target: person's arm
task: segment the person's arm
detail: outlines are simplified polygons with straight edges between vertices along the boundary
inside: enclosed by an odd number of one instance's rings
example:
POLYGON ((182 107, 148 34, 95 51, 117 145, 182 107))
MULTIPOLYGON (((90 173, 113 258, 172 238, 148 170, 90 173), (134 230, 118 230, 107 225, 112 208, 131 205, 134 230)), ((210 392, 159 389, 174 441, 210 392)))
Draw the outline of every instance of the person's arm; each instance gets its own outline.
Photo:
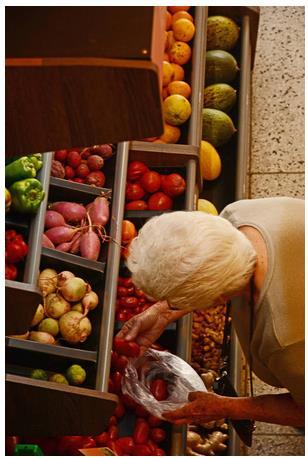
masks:
POLYGON ((140 347, 142 355, 147 348, 148 348, 158 339, 168 325, 190 312, 187 310, 174 310, 170 308, 167 301, 159 301, 140 314, 133 317, 125 323, 119 332, 116 337, 130 341, 135 341, 140 347))
POLYGON ((162 413, 166 419, 177 424, 194 423, 205 423, 209 421, 225 418, 235 420, 249 419, 264 422, 300 427, 304 426, 304 408, 296 404, 289 393, 270 395, 264 395, 253 397, 229 397, 221 396, 211 393, 196 392, 190 394, 189 399, 191 402, 187 404, 182 408, 169 412, 162 413))

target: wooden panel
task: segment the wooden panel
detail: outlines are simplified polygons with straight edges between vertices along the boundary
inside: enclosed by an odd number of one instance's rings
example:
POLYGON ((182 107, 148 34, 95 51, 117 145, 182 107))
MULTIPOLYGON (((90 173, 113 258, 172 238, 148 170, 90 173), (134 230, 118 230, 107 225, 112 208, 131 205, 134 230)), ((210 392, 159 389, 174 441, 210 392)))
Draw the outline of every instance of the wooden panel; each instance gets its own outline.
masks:
POLYGON ((110 143, 161 135, 163 128, 162 111, 157 66, 151 62, 139 61, 123 61, 100 59, 38 59, 29 61, 8 60, 6 70, 6 156, 11 155, 50 151, 57 149, 87 146, 100 143, 110 143))
POLYGON ((96 435, 103 431, 118 402, 118 397, 112 394, 104 393, 89 389, 63 385, 56 383, 31 379, 25 377, 6 374, 6 396, 5 400, 6 414, 6 435, 38 436, 79 435, 96 435))
POLYGON ((151 6, 123 6, 119 7, 101 6, 25 6, 11 6, 6 8, 6 57, 99 57, 125 59, 136 59, 151 60, 151 47, 153 16, 155 8, 151 6))
POLYGON ((18 335, 26 333, 29 330, 32 319, 41 300, 41 294, 38 288, 34 287, 33 285, 17 282, 6 280, 5 285, 5 331, 6 335, 18 335))

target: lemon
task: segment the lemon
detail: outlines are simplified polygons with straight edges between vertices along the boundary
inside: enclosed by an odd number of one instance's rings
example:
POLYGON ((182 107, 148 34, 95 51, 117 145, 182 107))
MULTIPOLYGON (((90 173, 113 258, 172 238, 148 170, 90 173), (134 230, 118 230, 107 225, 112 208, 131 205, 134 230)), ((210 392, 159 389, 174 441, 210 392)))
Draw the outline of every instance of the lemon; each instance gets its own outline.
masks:
POLYGON ((221 171, 221 160, 219 155, 213 145, 206 141, 202 140, 200 146, 200 164, 201 172, 203 179, 211 181, 216 179, 220 175, 221 171))
POLYGON ((206 213, 209 213, 214 215, 218 215, 218 212, 214 204, 209 201, 205 199, 198 199, 197 204, 197 209, 198 211, 202 211, 206 213))
POLYGON ((163 109, 164 117, 166 122, 171 125, 176 126, 180 125, 187 121, 191 115, 192 110, 190 102, 183 96, 178 94, 174 94, 167 97, 163 102, 163 109))

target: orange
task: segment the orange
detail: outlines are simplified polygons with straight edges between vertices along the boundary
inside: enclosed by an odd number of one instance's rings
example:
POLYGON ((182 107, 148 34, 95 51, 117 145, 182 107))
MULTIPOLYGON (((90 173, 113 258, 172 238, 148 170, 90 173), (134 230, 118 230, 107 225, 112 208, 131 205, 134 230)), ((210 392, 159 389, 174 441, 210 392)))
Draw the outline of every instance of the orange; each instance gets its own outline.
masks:
POLYGON ((171 81, 173 76, 173 69, 170 63, 169 62, 164 60, 163 62, 162 71, 162 80, 163 86, 167 86, 171 81))
POLYGON ((163 60, 169 62, 170 61, 169 58, 169 54, 165 52, 163 56, 163 60))
POLYGON ((192 111, 190 102, 186 98, 178 94, 174 94, 167 97, 163 102, 163 111, 165 122, 174 126, 178 126, 182 124, 188 120, 191 115, 191 111, 192 111))
POLYGON ((166 51, 168 47, 168 36, 167 31, 164 31, 164 37, 165 41, 164 50, 166 51))
POLYGON ((172 15, 172 24, 177 20, 181 18, 184 18, 190 20, 192 22, 194 22, 192 15, 191 15, 186 11, 179 11, 172 15))
POLYGON ((179 11, 188 11, 190 8, 190 6, 168 6, 168 10, 173 14, 179 11))
POLYGON ((171 14, 167 9, 166 14, 166 28, 165 26, 166 30, 167 30, 171 29, 172 23, 172 16, 171 14))
POLYGON ((169 30, 167 33, 167 40, 166 38, 167 43, 166 47, 167 51, 170 49, 175 42, 176 41, 174 37, 174 35, 172 30, 169 30))
POLYGON ((172 46, 170 50, 169 51, 170 62, 177 63, 175 64, 183 65, 187 63, 191 58, 191 54, 192 54, 191 48, 187 43, 180 41, 176 41, 172 46))
POLYGON ((164 133, 158 138, 161 140, 167 143, 177 143, 180 138, 181 134, 181 131, 179 127, 173 126, 166 123, 164 125, 164 133))
POLYGON ((171 63, 172 66, 174 71, 173 77, 173 81, 177 81, 184 80, 185 75, 183 67, 180 65, 175 63, 171 63))
POLYGON ((167 86, 166 86, 164 87, 163 87, 162 91, 162 95, 163 101, 169 94, 167 86))
POLYGON ((175 39, 179 41, 187 42, 191 41, 194 36, 195 32, 195 27, 193 23, 189 20, 184 18, 180 18, 173 23, 173 30, 175 39))
POLYGON ((170 95, 175 94, 179 94, 183 96, 188 99, 190 99, 189 98, 191 94, 191 88, 189 84, 187 82, 183 81, 178 81, 174 80, 176 81, 171 81, 168 85, 168 91, 170 95))

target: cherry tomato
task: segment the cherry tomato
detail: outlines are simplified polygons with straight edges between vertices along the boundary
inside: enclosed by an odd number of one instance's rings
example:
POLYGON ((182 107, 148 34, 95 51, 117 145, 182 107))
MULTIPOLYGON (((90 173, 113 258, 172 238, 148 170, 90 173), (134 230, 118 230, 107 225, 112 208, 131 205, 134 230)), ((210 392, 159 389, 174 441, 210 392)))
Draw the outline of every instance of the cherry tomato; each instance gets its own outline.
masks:
POLYGON ((118 358, 118 354, 113 350, 111 352, 111 366, 115 366, 116 362, 118 358))
POLYGON ((129 395, 123 394, 121 395, 121 399, 124 405, 131 409, 133 409, 135 410, 138 405, 129 395))
POLYGON ((135 297, 130 296, 128 297, 121 297, 120 300, 120 306, 130 308, 134 308, 138 306, 139 302, 137 298, 135 297))
POLYGON ((142 444, 143 445, 138 444, 136 445, 135 446, 133 452, 133 456, 150 456, 152 455, 152 451, 150 446, 142 444))
POLYGON ((128 360, 125 355, 119 355, 118 359, 117 360, 115 365, 115 369, 120 372, 123 372, 127 366, 128 360))
POLYGON ((125 210, 129 210, 133 211, 135 210, 144 211, 148 209, 148 204, 143 200, 138 199, 140 200, 135 200, 130 202, 125 205, 125 210))
POLYGON ((10 456, 14 455, 14 452, 16 445, 20 443, 20 437, 18 436, 6 436, 5 441, 5 455, 9 455, 10 456))
POLYGON ((152 440, 156 443, 159 443, 166 439, 166 432, 161 428, 152 428, 150 432, 150 436, 152 440))
POLYGON ((108 433, 111 441, 112 440, 116 440, 118 437, 119 431, 117 426, 116 425, 112 425, 108 428, 108 433))
POLYGON ((113 379, 115 393, 121 393, 122 386, 121 388, 122 373, 118 371, 116 371, 112 376, 112 381, 113 379))
POLYGON ((117 442, 117 440, 109 440, 107 444, 107 447, 111 449, 116 455, 121 456, 124 454, 120 446, 117 442))
POLYGON ((165 456, 166 454, 164 450, 160 448, 156 448, 154 455, 155 456, 165 456))
POLYGON ((133 201, 142 199, 145 195, 145 191, 143 189, 140 184, 136 183, 127 183, 126 185, 126 189, 125 196, 127 201, 133 201))
POLYGON ((148 171, 149 171, 149 169, 143 162, 139 161, 132 161, 128 164, 127 171, 127 179, 133 181, 138 180, 142 175, 148 171))
POLYGON ((161 401, 165 400, 168 398, 168 394, 167 383, 162 379, 156 379, 151 382, 150 386, 150 390, 156 400, 161 401))
POLYGON ((120 401, 116 408, 114 412, 115 417, 120 418, 125 414, 125 408, 122 402, 120 401))
POLYGON ((127 288, 123 286, 119 285, 117 288, 117 295, 120 299, 120 297, 128 296, 128 288, 127 288))
POLYGON ((145 173, 144 173, 141 178, 139 182, 142 187, 146 192, 151 193, 157 192, 160 188, 161 184, 161 177, 159 173, 155 171, 149 171, 145 173))
POLYGON ((162 191, 170 197, 175 197, 180 195, 184 193, 186 187, 186 183, 182 176, 176 173, 173 173, 168 175, 162 176, 161 181, 161 187, 162 191))
POLYGON ((133 438, 130 436, 124 436, 116 440, 117 445, 118 445, 125 455, 129 455, 133 453, 135 444, 133 438))
POLYGON ((149 415, 149 413, 143 406, 139 405, 138 406, 135 411, 135 412, 138 417, 147 418, 149 415))
POLYGON ((172 209, 173 203, 172 199, 168 196, 162 192, 157 192, 153 194, 152 194, 150 198, 148 200, 148 209, 151 210, 157 211, 168 210, 172 209))
POLYGON ((147 420, 150 426, 153 427, 157 427, 161 425, 162 424, 162 420, 152 415, 150 415, 147 420))
POLYGON ((147 422, 145 421, 140 421, 135 425, 133 436, 135 444, 146 444, 149 438, 150 428, 147 422))
POLYGON ((124 322, 128 320, 126 312, 121 311, 117 313, 116 316, 116 320, 118 321, 122 321, 124 322))
POLYGON ((94 439, 97 445, 100 446, 106 446, 108 441, 110 440, 109 434, 106 432, 102 432, 102 433, 96 436, 94 436, 94 439))
POLYGON ((122 280, 122 285, 126 287, 127 288, 134 286, 133 283, 132 278, 130 277, 124 277, 122 280))
POLYGON ((134 342, 129 342, 123 339, 116 339, 118 338, 114 339, 114 347, 117 352, 121 355, 123 355, 129 357, 138 357, 140 353, 140 349, 139 345, 134 342))
POLYGON ((109 377, 108 386, 108 392, 113 393, 115 393, 115 388, 113 380, 110 378, 109 377))
POLYGON ((134 295, 135 291, 135 289, 133 285, 127 288, 128 294, 130 296, 134 295))
POLYGON ((135 287, 135 292, 136 296, 138 296, 140 298, 144 298, 145 296, 144 292, 140 289, 136 288, 135 287))
POLYGON ((108 423, 108 427, 113 426, 117 426, 118 419, 116 419, 118 418, 114 415, 110 417, 108 423))
POLYGON ((69 451, 74 450, 81 448, 85 441, 86 436, 63 436, 59 437, 56 449, 57 454, 61 456, 65 456, 68 455, 69 451))

